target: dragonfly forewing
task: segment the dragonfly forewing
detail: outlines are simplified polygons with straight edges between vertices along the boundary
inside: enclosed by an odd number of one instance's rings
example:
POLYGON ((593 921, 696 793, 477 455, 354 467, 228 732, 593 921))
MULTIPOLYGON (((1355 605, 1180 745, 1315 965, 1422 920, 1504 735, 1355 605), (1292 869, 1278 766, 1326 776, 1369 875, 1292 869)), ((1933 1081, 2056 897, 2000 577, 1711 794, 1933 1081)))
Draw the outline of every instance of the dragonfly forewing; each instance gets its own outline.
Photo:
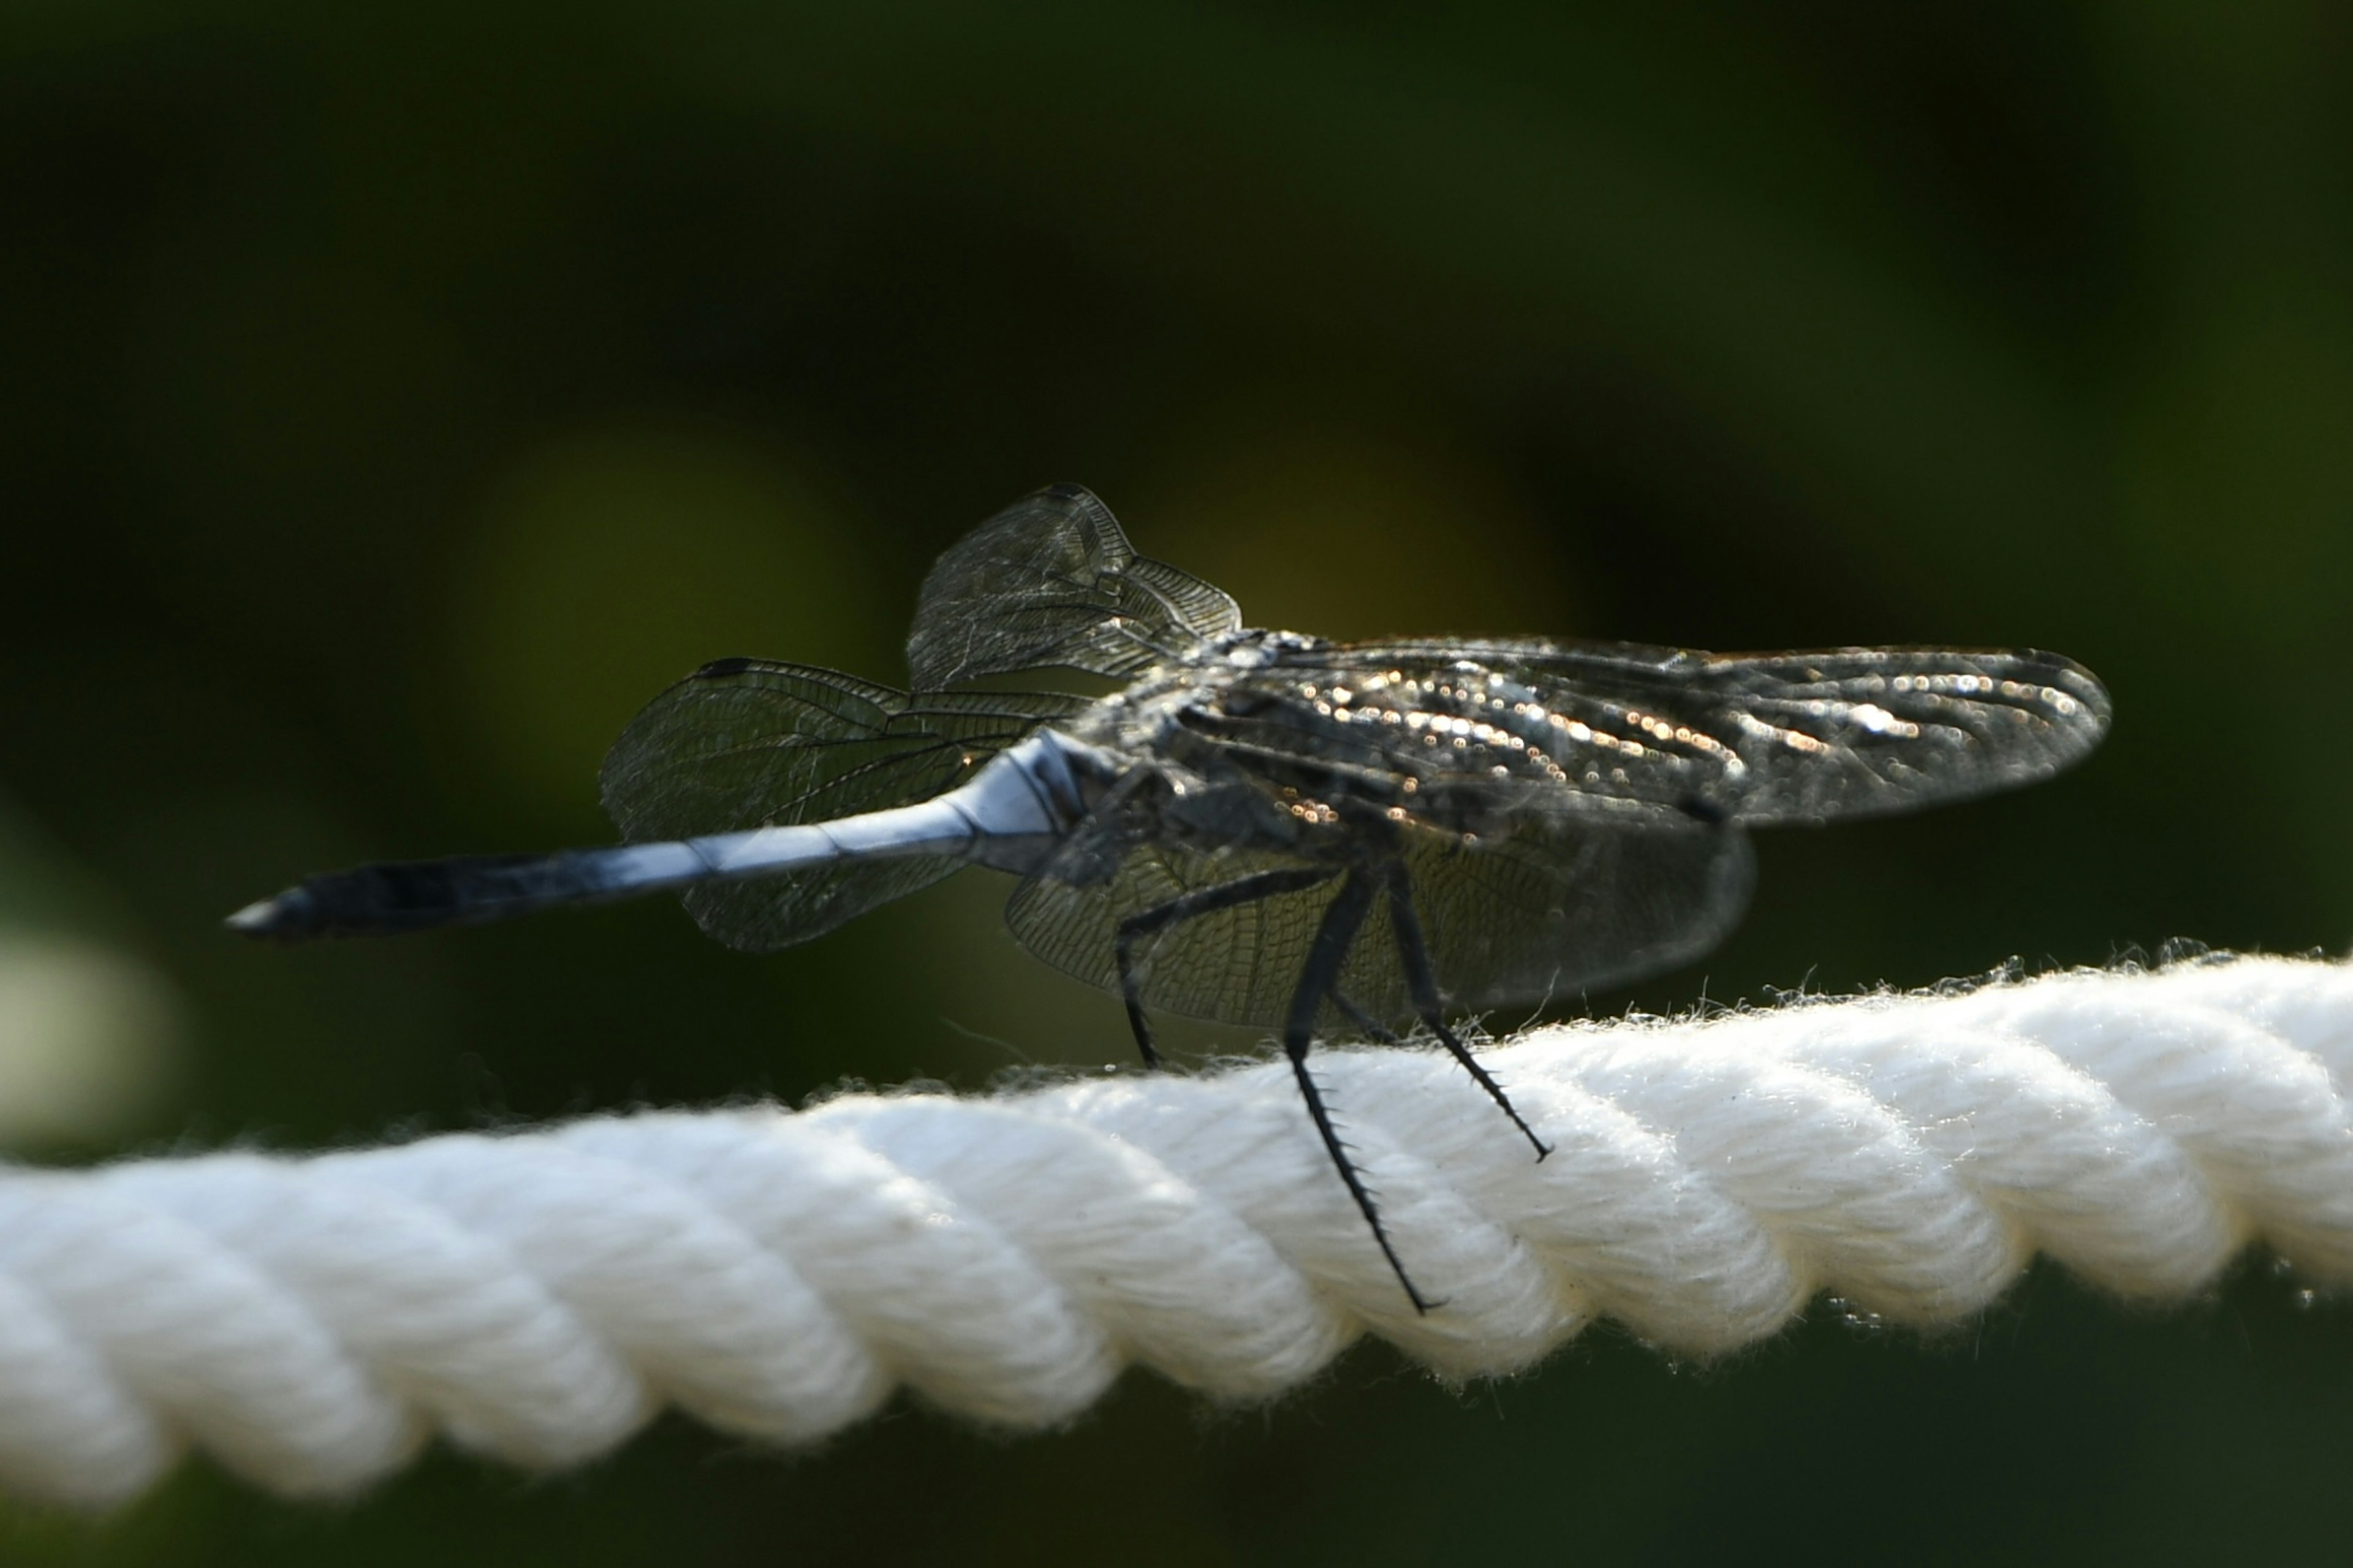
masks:
POLYGON ((1318 646, 1283 658, 1217 692, 1189 725, 1284 787, 1377 796, 1435 826, 1464 829, 1526 815, 1572 816, 1602 822, 1686 816, 1758 826, 1883 814, 1955 801, 2048 777, 2088 752, 2105 732, 2110 710, 2100 685, 2071 660, 2041 652, 1858 649, 1748 656, 1716 656, 1638 646, 1493 640, 1318 646))

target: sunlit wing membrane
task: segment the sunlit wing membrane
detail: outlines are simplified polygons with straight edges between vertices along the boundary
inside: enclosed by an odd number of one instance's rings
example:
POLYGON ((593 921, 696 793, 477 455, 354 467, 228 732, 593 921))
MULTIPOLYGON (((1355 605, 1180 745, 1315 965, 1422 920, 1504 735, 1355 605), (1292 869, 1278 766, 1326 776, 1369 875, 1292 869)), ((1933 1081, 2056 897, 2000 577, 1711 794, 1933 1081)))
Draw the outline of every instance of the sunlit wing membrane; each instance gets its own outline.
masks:
POLYGON ((1384 774, 1407 783, 1388 802, 1438 825, 1464 828, 1525 811, 1614 819, 1676 814, 1756 826, 1908 810, 2036 781, 2074 763, 2096 745, 2110 718, 2106 693, 2082 668, 2053 654, 1862 648, 1728 658, 1629 645, 1581 647, 1534 642, 1478 641, 1327 647, 1261 670, 1225 713, 1198 723, 1301 788, 1328 772, 1336 789, 1378 792, 1384 774))

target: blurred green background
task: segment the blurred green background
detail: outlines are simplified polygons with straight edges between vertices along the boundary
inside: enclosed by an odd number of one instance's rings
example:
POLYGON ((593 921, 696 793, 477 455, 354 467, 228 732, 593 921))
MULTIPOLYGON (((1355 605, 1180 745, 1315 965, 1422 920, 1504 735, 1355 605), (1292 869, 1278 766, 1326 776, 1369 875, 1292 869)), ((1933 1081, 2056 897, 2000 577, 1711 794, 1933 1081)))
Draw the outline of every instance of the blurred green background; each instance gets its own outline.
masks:
MULTIPOLYGON (((928 1074, 970 1088, 1019 1064, 1124 1058, 1119 1009, 1019 954, 994 913, 1008 884, 976 871, 798 952, 754 961, 711 945, 666 901, 373 946, 263 952, 224 936, 221 914, 306 872, 363 859, 595 841, 600 752, 641 701, 705 658, 759 653, 898 679, 905 616, 928 560, 996 507, 1049 479, 1093 485, 1145 548, 1231 589, 1252 622, 1332 633, 1528 631, 1738 647, 1875 641, 2041 644, 2082 658, 2115 689, 2118 728, 2092 764, 2048 788, 1919 818, 1767 838, 1752 917, 1707 964, 1592 1003, 1602 1012, 2110 958, 2168 940, 2340 952, 2353 933, 2353 15, 2336 4, 1664 4, 1615 8, 1098 3, 280 5, 265 0, 14 0, 0 35, 0 1001, 76 1047, 22 1075, 0 1137, 44 1160, 238 1143, 276 1147, 928 1074)), ((195 1463, 132 1510, 95 1525, 0 1504, 8 1563, 1310 1562, 2247 1559, 2341 1552, 2353 1450, 2353 1316, 2255 1261, 2209 1300, 2168 1313, 2118 1308, 2044 1268, 1982 1321, 1926 1342, 1816 1314, 1784 1338, 1716 1366, 1680 1367, 1604 1329, 1522 1382, 1449 1392, 1374 1346, 1271 1410, 1219 1414, 1142 1374, 1068 1433, 1003 1440, 903 1405, 818 1453, 776 1458, 671 1420, 591 1472, 545 1481, 439 1456, 347 1508, 279 1506, 195 1463)))

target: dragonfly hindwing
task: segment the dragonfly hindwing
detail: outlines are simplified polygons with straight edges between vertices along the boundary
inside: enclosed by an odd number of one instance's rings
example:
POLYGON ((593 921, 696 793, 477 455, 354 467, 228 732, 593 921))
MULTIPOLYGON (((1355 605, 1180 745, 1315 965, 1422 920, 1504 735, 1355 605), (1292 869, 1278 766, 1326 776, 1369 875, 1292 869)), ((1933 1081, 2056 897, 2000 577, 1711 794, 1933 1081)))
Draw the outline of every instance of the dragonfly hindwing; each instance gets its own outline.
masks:
POLYGON ((1041 490, 999 513, 944 554, 925 580, 908 646, 911 677, 917 690, 934 690, 990 674, 1060 667, 1111 677, 1128 676, 1165 658, 1180 658, 1205 640, 1240 628, 1240 609, 1224 592, 1176 568, 1137 554, 1105 505, 1081 486, 1059 485, 1041 490))
MULTIPOLYGON (((915 696, 823 668, 731 658, 706 667, 656 698, 626 729, 606 759, 601 787, 607 811, 631 842, 677 839, 769 826, 819 822, 928 799, 966 780, 990 757, 1041 724, 1083 708, 1083 699, 1040 693, 959 693, 915 696)), ((808 941, 864 911, 934 882, 965 862, 945 856, 853 862, 754 880, 706 883, 685 891, 684 905, 705 931, 738 949, 764 951, 808 941)))

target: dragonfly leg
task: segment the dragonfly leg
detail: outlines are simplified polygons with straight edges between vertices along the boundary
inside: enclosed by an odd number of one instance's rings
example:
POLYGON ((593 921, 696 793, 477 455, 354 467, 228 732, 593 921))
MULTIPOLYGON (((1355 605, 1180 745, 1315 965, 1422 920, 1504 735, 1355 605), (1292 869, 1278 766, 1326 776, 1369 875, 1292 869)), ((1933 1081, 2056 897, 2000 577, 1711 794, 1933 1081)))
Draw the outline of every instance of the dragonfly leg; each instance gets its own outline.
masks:
POLYGON ((1158 1068, 1162 1059, 1153 1042, 1142 999, 1142 980, 1134 963, 1134 946, 1145 938, 1196 918, 1276 895, 1313 888, 1339 873, 1332 868, 1300 868, 1267 871, 1191 891, 1123 920, 1116 931, 1115 957, 1122 994, 1133 1032, 1147 1068, 1158 1068))
POLYGON ((1352 870, 1324 912, 1306 960, 1285 1021, 1282 1042, 1312 1119, 1346 1188, 1366 1221, 1377 1242, 1418 1313, 1426 1313, 1439 1303, 1424 1298, 1409 1278, 1379 1217, 1377 1205, 1337 1133, 1320 1090, 1307 1065, 1315 1018, 1324 998, 1329 995, 1378 889, 1362 870, 1352 870))
POLYGON ((1378 1044, 1395 1047, 1405 1043, 1399 1037, 1378 1022, 1334 986, 1325 994, 1335 1008, 1368 1037, 1378 1044))
POLYGON ((1420 1020, 1433 1031, 1447 1050, 1486 1092, 1535 1147, 1539 1163, 1552 1152, 1520 1115, 1500 1084, 1443 1021, 1439 994, 1424 934, 1413 901, 1409 877, 1403 863, 1391 861, 1386 875, 1393 930, 1412 1004, 1420 1020))

